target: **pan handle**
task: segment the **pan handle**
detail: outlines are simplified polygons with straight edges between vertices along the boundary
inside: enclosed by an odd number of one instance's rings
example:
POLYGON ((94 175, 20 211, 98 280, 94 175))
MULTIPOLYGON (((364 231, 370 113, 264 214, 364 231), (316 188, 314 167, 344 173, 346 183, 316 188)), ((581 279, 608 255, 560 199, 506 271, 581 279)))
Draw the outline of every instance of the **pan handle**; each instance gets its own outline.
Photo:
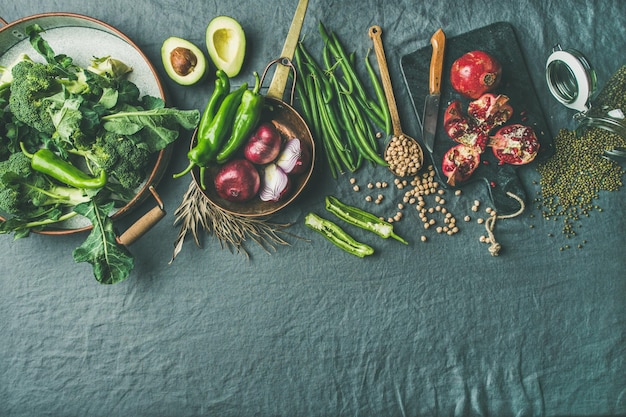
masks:
POLYGON ((7 26, 8 24, 9 23, 0 16, 0 26, 7 26))
POLYGON ((149 189, 158 204, 140 218, 123 233, 117 238, 118 243, 129 246, 144 235, 164 217, 166 213, 163 203, 156 191, 154 186, 150 186, 149 189))
MULTIPOLYGON (((290 105, 293 106, 294 101, 295 89, 296 85, 297 73, 295 66, 290 58, 284 57, 275 59, 268 64, 264 70, 261 77, 260 84, 262 85, 266 75, 269 69, 272 65, 279 64, 289 69, 293 72, 293 76, 291 89, 290 96, 290 105)), ((280 97, 276 97, 268 91, 267 95, 271 97, 276 98, 279 100, 282 100, 282 93, 280 97)), ((270 85, 270 90, 272 87, 270 85)))

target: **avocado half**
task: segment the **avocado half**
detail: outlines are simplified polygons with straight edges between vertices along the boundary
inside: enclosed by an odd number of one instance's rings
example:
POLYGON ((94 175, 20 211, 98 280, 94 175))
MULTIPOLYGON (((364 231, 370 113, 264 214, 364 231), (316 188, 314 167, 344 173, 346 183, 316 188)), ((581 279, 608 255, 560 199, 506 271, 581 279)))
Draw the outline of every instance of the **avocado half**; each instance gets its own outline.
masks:
POLYGON ((168 75, 176 82, 181 85, 193 85, 202 79, 206 72, 207 68, 207 60, 203 52, 190 41, 177 37, 169 37, 163 42, 161 50, 161 55, 164 67, 168 75))
POLYGON ((217 16, 211 20, 207 27, 206 34, 206 43, 209 55, 214 64, 218 69, 222 69, 229 77, 234 77, 239 74, 243 64, 246 47, 246 37, 243 28, 234 18, 227 16, 217 16))

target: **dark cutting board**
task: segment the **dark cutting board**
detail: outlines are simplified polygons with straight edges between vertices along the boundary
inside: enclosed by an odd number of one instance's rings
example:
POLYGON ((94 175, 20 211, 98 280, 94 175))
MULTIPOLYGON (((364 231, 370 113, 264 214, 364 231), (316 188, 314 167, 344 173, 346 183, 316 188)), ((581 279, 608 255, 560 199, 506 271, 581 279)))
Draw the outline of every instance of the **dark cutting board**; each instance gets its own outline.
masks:
MULTIPOLYGON (((447 136, 443 129, 443 116, 448 104, 455 99, 460 99, 464 111, 471 100, 463 97, 452 89, 449 78, 449 71, 453 62, 463 54, 472 50, 482 50, 494 56, 501 64, 503 68, 502 82, 494 92, 507 95, 514 110, 514 114, 507 124, 520 123, 533 127, 540 142, 539 154, 531 164, 535 164, 553 154, 553 140, 549 130, 512 25, 505 22, 498 22, 446 40, 438 124, 434 147, 431 158, 441 182, 445 184, 446 177, 441 173, 441 163, 444 153, 457 143, 447 136)), ((519 210, 520 206, 516 200, 508 196, 506 192, 511 192, 523 200, 527 200, 525 191, 517 174, 518 167, 506 164, 500 165, 489 147, 480 158, 482 162, 469 180, 451 188, 458 188, 475 181, 484 181, 487 185, 495 209, 502 214, 510 214, 519 210)), ((425 98, 428 93, 428 78, 432 49, 429 42, 425 47, 401 57, 401 68, 418 120, 422 118, 425 98)))

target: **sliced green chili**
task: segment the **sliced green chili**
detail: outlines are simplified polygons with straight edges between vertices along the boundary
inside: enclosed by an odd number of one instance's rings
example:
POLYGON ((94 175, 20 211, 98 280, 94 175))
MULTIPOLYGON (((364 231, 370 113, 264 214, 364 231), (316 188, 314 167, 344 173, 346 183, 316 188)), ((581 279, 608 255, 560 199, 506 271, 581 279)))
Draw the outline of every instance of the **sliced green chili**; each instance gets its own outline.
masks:
POLYGON ((311 212, 305 216, 305 225, 311 229, 319 233, 336 246, 353 255, 361 258, 374 254, 374 249, 370 246, 356 240, 337 225, 331 221, 323 218, 311 212))
POLYGON ((348 223, 374 233, 381 237, 386 239, 390 237, 408 245, 406 240, 394 233, 392 224, 381 219, 373 214, 356 207, 345 204, 333 196, 327 196, 325 201, 327 210, 348 223))

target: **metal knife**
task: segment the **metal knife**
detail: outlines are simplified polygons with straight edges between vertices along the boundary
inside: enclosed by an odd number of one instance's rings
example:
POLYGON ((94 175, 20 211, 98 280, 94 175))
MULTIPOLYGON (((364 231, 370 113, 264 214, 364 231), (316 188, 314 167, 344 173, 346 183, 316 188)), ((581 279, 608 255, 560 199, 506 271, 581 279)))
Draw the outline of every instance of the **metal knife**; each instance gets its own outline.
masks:
POLYGON ((428 151, 432 153, 433 151, 435 137, 438 119, 438 113, 440 98, 440 91, 442 72, 445 44, 445 35, 441 28, 435 32, 431 38, 432 52, 429 74, 429 95, 426 96, 424 108, 424 112, 422 122, 424 144, 428 151))

